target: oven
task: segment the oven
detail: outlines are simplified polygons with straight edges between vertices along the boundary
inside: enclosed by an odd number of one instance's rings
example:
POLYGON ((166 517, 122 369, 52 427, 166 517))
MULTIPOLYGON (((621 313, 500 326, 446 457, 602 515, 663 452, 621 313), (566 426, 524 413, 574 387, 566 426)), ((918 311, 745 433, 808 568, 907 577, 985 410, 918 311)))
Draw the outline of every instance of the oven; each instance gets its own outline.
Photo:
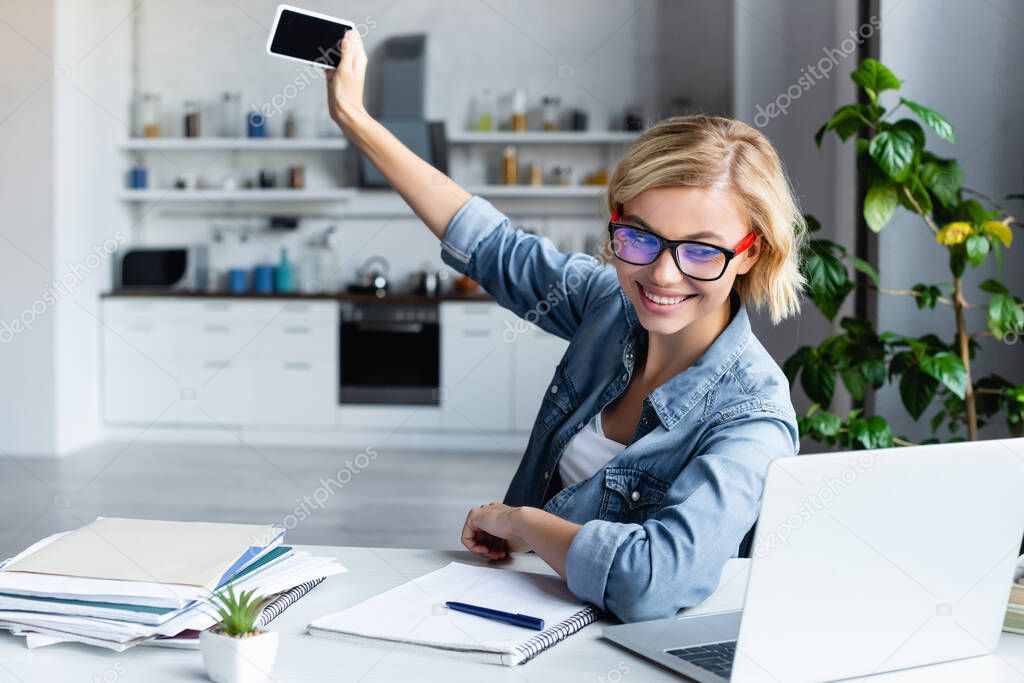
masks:
POLYGON ((340 358, 339 403, 348 404, 439 405, 440 355, 440 338, 437 302, 389 301, 385 298, 369 301, 343 301, 340 305, 340 358))

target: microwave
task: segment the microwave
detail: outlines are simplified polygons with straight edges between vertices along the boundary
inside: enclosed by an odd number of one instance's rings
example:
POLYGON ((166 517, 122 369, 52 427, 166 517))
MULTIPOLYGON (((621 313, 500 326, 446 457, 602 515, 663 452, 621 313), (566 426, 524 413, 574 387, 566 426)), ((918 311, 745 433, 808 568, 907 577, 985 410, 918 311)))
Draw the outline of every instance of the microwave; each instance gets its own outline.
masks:
POLYGON ((150 248, 132 248, 119 251, 114 263, 114 289, 143 289, 205 291, 208 285, 209 277, 208 250, 205 245, 150 248))

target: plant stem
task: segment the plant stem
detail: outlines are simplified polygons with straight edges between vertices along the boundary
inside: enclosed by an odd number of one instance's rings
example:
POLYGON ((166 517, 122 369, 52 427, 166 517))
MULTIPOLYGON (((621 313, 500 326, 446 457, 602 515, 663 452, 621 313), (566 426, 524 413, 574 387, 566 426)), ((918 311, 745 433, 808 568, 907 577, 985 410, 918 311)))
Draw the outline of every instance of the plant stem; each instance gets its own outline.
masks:
POLYGON ((924 220, 934 233, 938 233, 938 228, 928 214, 924 212, 920 205, 913 196, 906 186, 902 184, 901 188, 910 203, 914 206, 916 211, 924 220))
POLYGON ((953 302, 960 356, 966 372, 966 384, 964 401, 967 415, 968 438, 975 442, 978 438, 978 431, 974 389, 972 380, 969 350, 969 338, 964 317, 964 302, 962 294, 962 278, 957 276, 954 280, 953 302))
MULTIPOLYGON (((899 290, 880 288, 875 288, 879 293, 887 295, 912 296, 916 298, 922 296, 921 293, 910 290, 899 290)), ((936 297, 936 301, 953 307, 953 302, 952 300, 942 296, 936 297)), ((972 306, 965 303, 965 308, 971 308, 972 306)))

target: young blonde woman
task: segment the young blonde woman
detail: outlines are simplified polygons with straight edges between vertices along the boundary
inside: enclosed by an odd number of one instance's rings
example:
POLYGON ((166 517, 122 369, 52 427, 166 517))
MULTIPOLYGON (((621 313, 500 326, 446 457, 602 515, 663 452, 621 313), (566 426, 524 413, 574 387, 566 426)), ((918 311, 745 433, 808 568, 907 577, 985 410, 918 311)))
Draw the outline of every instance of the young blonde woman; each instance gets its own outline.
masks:
POLYGON ((563 577, 573 594, 627 621, 664 617, 702 600, 716 587, 725 559, 736 556, 757 518, 766 470, 772 459, 796 454, 800 444, 786 376, 752 333, 745 304, 766 308, 775 323, 797 312, 801 279, 796 265, 802 219, 774 149, 761 134, 738 120, 701 116, 668 119, 647 130, 622 156, 607 188, 610 265, 590 255, 559 253, 549 241, 511 228, 508 218, 483 199, 470 194, 411 152, 368 114, 362 104, 366 56, 358 34, 347 32, 338 69, 328 73, 328 99, 331 117, 366 155, 441 242, 443 261, 480 283, 500 304, 523 317, 554 290, 559 301, 536 324, 571 342, 544 395, 527 449, 502 503, 488 503, 468 512, 461 542, 471 551, 497 561, 513 551, 534 551, 563 577))

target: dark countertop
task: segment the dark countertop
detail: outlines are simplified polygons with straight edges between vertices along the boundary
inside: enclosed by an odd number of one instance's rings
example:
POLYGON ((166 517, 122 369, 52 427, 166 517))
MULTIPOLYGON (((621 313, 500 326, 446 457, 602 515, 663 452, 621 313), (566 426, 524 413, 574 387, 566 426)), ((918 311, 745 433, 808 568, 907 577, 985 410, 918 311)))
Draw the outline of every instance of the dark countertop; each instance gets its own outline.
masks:
POLYGON ((427 302, 457 301, 474 302, 490 302, 494 299, 486 293, 466 294, 455 292, 447 292, 439 296, 432 297, 408 293, 389 294, 384 297, 360 294, 352 294, 344 292, 332 293, 273 293, 269 294, 253 293, 236 294, 228 292, 215 292, 179 290, 164 290, 132 289, 130 290, 115 290, 101 294, 101 298, 136 297, 160 297, 194 299, 207 299, 214 298, 247 301, 281 299, 374 302, 422 303, 427 302))

